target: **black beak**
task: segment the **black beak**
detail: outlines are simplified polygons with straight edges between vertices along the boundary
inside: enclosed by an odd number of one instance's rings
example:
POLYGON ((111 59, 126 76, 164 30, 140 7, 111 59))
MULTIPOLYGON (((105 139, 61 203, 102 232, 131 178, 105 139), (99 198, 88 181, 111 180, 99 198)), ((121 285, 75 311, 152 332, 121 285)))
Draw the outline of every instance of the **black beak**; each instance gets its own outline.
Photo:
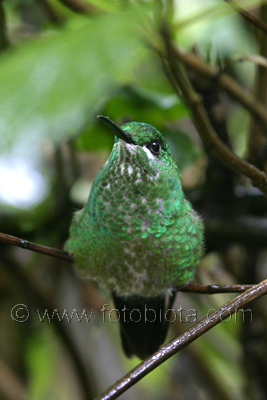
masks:
POLYGON ((100 115, 96 117, 100 119, 110 128, 110 129, 117 137, 123 140, 127 143, 131 144, 133 143, 130 136, 124 131, 114 122, 108 117, 100 115))

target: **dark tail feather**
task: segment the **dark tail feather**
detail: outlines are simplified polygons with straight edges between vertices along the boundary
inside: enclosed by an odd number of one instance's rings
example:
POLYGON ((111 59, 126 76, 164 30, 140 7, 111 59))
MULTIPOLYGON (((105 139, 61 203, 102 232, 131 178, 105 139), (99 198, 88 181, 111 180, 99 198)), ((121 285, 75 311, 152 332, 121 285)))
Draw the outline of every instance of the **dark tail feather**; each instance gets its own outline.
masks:
POLYGON ((168 326, 168 321, 170 317, 170 312, 165 313, 166 310, 171 308, 175 299, 175 294, 168 296, 167 301, 165 295, 149 298, 138 296, 123 297, 119 296, 116 293, 112 293, 115 306, 119 313, 120 329, 123 349, 128 357, 130 357, 135 354, 141 359, 145 359, 159 349, 165 338, 168 326))

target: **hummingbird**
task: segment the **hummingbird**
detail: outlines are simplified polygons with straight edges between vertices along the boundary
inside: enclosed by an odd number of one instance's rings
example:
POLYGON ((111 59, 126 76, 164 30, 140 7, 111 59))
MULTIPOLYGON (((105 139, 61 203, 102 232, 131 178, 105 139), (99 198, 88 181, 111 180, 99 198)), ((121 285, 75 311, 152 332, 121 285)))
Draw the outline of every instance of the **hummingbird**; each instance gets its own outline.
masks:
POLYGON ((135 355, 143 359, 154 353, 164 342, 177 287, 184 285, 192 279, 203 252, 203 224, 201 218, 185 197, 181 183, 181 175, 166 141, 161 133, 151 125, 139 122, 130 122, 119 126, 108 117, 99 115, 99 119, 104 122, 115 136, 115 140, 110 156, 94 180, 87 203, 84 208, 74 214, 70 229, 70 235, 64 248, 72 254, 79 273, 94 280, 104 289, 111 292, 118 315, 122 345, 125 353, 128 357, 135 355))

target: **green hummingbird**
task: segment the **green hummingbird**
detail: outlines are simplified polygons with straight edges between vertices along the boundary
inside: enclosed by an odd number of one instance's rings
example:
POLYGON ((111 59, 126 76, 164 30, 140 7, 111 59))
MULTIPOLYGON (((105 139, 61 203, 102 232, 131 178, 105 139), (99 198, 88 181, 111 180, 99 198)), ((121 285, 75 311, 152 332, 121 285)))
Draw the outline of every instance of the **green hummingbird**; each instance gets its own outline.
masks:
POLYGON ((171 309, 175 296, 175 287, 180 286, 191 280, 202 255, 203 245, 203 225, 202 220, 185 197, 181 184, 181 175, 164 138, 160 132, 149 124, 137 122, 125 123, 120 127, 107 117, 98 116, 110 129, 115 135, 115 141, 110 156, 94 180, 88 200, 84 208, 74 214, 70 229, 70 236, 65 245, 65 249, 73 254, 75 263, 80 274, 94 280, 106 290, 111 291, 120 323, 120 330, 123 348, 127 356, 136 355, 143 360, 156 351, 165 340, 171 309))

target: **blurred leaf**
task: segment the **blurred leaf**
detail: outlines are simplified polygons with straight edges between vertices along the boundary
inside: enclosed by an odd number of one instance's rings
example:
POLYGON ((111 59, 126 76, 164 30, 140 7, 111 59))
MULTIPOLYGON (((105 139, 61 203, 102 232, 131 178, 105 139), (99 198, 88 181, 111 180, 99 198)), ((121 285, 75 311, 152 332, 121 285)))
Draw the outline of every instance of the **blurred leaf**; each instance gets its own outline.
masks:
POLYGON ((0 98, 0 147, 3 149, 17 140, 23 140, 32 144, 40 141, 47 137, 57 140, 76 134, 96 112, 104 98, 109 96, 116 87, 131 80, 134 71, 143 54, 143 45, 136 31, 138 24, 136 14, 132 11, 115 14, 98 16, 92 21, 79 17, 68 28, 45 37, 30 40, 7 52, 0 58, 0 83, 1 87, 0 98))
MULTIPOLYGON (((169 95, 143 89, 134 85, 121 88, 105 105, 100 113, 108 116, 119 124, 129 121, 145 122, 151 124, 164 133, 164 128, 167 121, 175 120, 185 116, 189 113, 186 108, 176 95, 169 95)), ((80 150, 93 150, 107 148, 111 148, 114 140, 113 136, 104 128, 102 123, 95 121, 77 140, 77 148, 80 150)))
MULTIPOLYGON (((86 130, 77 138, 76 143, 76 149, 79 151, 111 149, 114 142, 114 137, 108 130, 104 128, 102 123, 96 120, 94 123, 90 124, 86 130)), ((114 119, 113 115, 111 113, 109 118, 114 119)), ((100 114, 109 115, 106 113, 101 111, 100 114)))
POLYGON ((130 86, 123 88, 117 96, 114 96, 104 109, 106 113, 111 115, 118 119, 126 118, 130 120, 149 123, 160 129, 164 122, 176 119, 183 116, 187 115, 187 109, 175 94, 168 95, 142 89, 136 86, 130 86))

